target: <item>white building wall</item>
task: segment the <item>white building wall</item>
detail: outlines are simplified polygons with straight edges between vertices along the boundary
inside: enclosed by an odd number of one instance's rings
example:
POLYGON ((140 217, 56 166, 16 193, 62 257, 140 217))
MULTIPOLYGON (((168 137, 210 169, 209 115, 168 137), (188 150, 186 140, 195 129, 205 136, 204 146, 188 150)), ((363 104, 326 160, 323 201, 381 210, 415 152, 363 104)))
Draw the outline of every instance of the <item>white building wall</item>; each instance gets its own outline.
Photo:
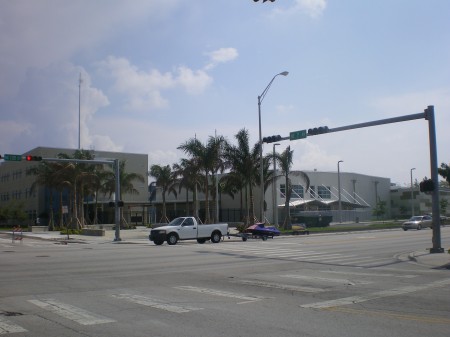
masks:
MULTIPOLYGON (((390 178, 379 177, 340 171, 341 202, 359 203, 368 207, 367 210, 372 210, 376 205, 378 200, 386 202, 386 217, 390 216, 390 178)), ((332 172, 302 171, 307 174, 310 180, 310 187, 314 187, 317 194, 317 186, 324 186, 330 189, 330 198, 324 201, 338 200, 338 171, 332 172)), ((290 177, 293 185, 302 185, 304 188, 304 200, 309 200, 314 199, 306 188, 306 181, 294 171, 290 177)), ((275 216, 272 205, 272 190, 270 187, 265 194, 265 199, 268 203, 268 208, 266 214, 267 219, 272 222, 275 216)), ((285 199, 280 192, 281 190, 280 185, 285 184, 285 179, 281 178, 276 181, 277 199, 278 206, 284 205, 285 199)), ((291 198, 291 202, 297 198, 294 193, 291 198)), ((278 219, 280 223, 284 219, 278 219)))

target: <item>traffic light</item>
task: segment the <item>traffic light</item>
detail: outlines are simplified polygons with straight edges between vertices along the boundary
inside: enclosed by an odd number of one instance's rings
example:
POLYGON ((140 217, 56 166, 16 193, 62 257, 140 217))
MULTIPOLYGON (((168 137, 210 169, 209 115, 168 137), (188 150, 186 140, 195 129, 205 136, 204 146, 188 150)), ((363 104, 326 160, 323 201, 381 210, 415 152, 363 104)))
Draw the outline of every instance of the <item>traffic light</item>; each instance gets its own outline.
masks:
POLYGON ((322 134, 327 133, 329 130, 330 129, 326 126, 322 126, 320 127, 312 128, 308 129, 308 136, 310 136, 322 134))
MULTIPOLYGON (((273 2, 276 0, 263 0, 263 3, 267 1, 273 2)), ((258 2, 260 0, 254 0, 254 2, 258 2)))
POLYGON ((40 156, 34 156, 28 155, 25 157, 26 161, 42 161, 42 157, 40 156))
POLYGON ((283 140, 281 139, 283 138, 279 135, 273 135, 275 136, 264 137, 263 139, 263 143, 271 143, 279 141, 283 140))
POLYGON ((433 192, 434 190, 434 182, 431 180, 433 179, 425 179, 419 184, 420 192, 433 192))

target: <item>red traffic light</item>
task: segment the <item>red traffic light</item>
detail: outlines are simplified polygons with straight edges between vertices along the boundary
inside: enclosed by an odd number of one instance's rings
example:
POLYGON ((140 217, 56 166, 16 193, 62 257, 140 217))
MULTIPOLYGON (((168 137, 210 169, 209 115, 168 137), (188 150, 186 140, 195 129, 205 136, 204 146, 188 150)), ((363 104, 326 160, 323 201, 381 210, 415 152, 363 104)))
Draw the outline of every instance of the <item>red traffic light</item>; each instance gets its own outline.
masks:
POLYGON ((28 155, 24 158, 26 158, 26 161, 41 161, 42 159, 42 157, 40 156, 34 156, 28 155))

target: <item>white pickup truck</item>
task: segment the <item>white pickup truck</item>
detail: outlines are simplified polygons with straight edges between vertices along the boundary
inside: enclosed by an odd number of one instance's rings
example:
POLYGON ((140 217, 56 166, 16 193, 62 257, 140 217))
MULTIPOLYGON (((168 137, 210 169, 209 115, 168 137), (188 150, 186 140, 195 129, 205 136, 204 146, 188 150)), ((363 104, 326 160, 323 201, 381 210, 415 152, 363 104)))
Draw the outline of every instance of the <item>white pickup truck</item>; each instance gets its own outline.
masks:
POLYGON ((198 224, 195 217, 179 217, 171 221, 168 225, 152 229, 149 236, 149 240, 152 241, 157 245, 162 245, 166 240, 169 245, 175 245, 180 240, 187 240, 196 239, 198 243, 204 243, 210 239, 212 243, 216 243, 220 242, 222 237, 228 235, 228 224, 225 223, 221 224, 198 224))

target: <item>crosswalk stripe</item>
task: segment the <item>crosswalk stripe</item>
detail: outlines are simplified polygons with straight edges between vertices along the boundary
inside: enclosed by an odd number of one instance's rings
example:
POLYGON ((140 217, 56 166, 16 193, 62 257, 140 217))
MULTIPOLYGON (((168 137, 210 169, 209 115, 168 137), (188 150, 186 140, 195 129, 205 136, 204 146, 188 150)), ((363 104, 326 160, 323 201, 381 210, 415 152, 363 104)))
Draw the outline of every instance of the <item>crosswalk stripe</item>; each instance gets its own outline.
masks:
POLYGON ((80 308, 51 299, 45 299, 41 300, 29 300, 30 303, 32 303, 41 308, 47 310, 67 319, 74 321, 82 325, 91 325, 107 323, 115 322, 115 320, 111 319, 98 315, 89 312, 80 308))
POLYGON ((419 275, 406 274, 408 275, 399 275, 388 273, 378 273, 380 272, 374 273, 354 272, 344 271, 340 271, 325 270, 319 272, 330 274, 341 274, 352 275, 361 276, 380 277, 384 277, 405 278, 414 278, 418 276, 419 275))
POLYGON ((374 283, 370 281, 348 280, 349 279, 328 278, 314 276, 300 275, 290 274, 286 274, 288 275, 283 275, 280 277, 298 279, 310 281, 318 281, 336 283, 341 283, 347 285, 353 285, 360 284, 362 285, 374 283))
POLYGON ((283 284, 266 282, 262 281, 244 280, 234 280, 231 282, 261 287, 277 289, 292 291, 302 292, 313 293, 324 292, 325 290, 321 288, 317 288, 304 286, 296 286, 283 284))
POLYGON ((196 292, 203 294, 213 295, 218 296, 237 299, 245 301, 238 304, 240 304, 258 301, 264 299, 261 297, 249 296, 235 293, 231 292, 227 292, 218 290, 205 288, 190 286, 178 286, 173 288, 181 290, 186 290, 196 292))
POLYGON ((163 302, 163 301, 139 295, 127 294, 116 294, 118 295, 111 295, 116 298, 123 299, 142 305, 158 309, 176 313, 184 313, 197 310, 202 310, 202 308, 198 308, 185 306, 179 306, 163 302))
POLYGON ((302 308, 323 309, 340 306, 354 304, 381 298, 401 295, 424 290, 445 286, 450 284, 450 279, 443 280, 422 285, 412 286, 408 286, 400 288, 381 291, 363 295, 359 296, 354 296, 338 299, 301 305, 302 308))
POLYGON ((259 245, 245 246, 230 244, 228 245, 217 246, 211 247, 215 250, 226 251, 237 254, 246 254, 266 257, 269 258, 282 258, 304 262, 321 262, 325 263, 330 262, 339 265, 356 265, 362 267, 369 267, 378 265, 384 263, 391 263, 393 259, 384 259, 382 260, 371 257, 363 256, 348 255, 337 253, 320 252, 308 250, 295 250, 287 248, 276 248, 259 245))
POLYGON ((27 332, 27 330, 18 325, 7 320, 0 316, 0 335, 6 334, 13 333, 27 332))

